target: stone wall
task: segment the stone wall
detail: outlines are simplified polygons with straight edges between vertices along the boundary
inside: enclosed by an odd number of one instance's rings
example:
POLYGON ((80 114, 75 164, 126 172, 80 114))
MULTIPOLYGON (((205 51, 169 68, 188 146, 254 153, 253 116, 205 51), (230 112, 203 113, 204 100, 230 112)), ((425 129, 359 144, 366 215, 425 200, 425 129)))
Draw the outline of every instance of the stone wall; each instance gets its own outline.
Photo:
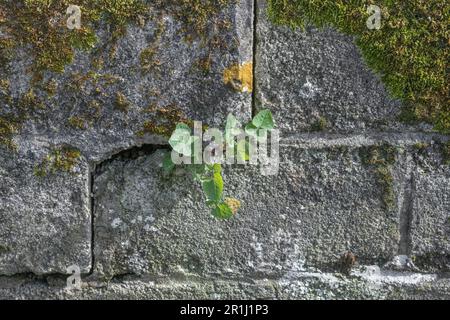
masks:
MULTIPOLYGON (((113 58, 105 59, 102 68, 90 73, 95 53, 76 52, 75 60, 60 74, 45 72, 43 82, 53 79, 58 88, 51 97, 36 89, 33 93, 48 106, 34 111, 14 136, 15 150, 0 146, 0 297, 11 299, 47 298, 68 299, 86 298, 191 299, 259 298, 280 299, 377 299, 450 298, 450 172, 443 149, 449 138, 434 132, 426 124, 408 125, 396 120, 403 104, 391 98, 378 76, 368 69, 351 37, 339 33, 332 29, 307 28, 300 31, 273 25, 267 18, 265 0, 242 0, 227 7, 219 16, 230 24, 221 32, 217 47, 208 47, 200 40, 185 41, 182 34, 183 24, 169 13, 161 11, 158 22, 149 18, 141 25, 129 25, 126 34, 117 41, 113 58), (242 201, 240 212, 228 222, 211 217, 199 188, 188 176, 181 174, 169 179, 162 174, 160 163, 166 139, 156 131, 164 126, 155 123, 167 116, 199 120, 212 125, 221 125, 229 112, 244 120, 264 108, 270 109, 281 132, 279 175, 261 177, 256 166, 227 167, 225 171, 226 191, 242 201), (253 62, 253 91, 224 83, 224 69, 253 62), (141 52, 157 40, 158 70, 142 70, 141 52), (80 268, 83 284, 80 290, 66 288, 67 268, 74 265, 80 268), (209 70, 197 69, 206 56, 209 70)), ((29 52, 23 47, 1 76, 9 81, 12 100, 19 101, 32 87, 29 52)), ((108 28, 104 25, 96 32, 108 57, 108 28)))

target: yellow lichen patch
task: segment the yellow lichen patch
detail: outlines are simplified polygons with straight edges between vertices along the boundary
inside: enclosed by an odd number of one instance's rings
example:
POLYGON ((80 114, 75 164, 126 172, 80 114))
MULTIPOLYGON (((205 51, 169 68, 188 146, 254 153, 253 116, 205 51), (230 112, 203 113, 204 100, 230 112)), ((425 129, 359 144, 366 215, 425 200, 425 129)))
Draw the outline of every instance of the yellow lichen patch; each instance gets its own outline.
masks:
POLYGON ((226 198, 224 201, 228 206, 235 215, 241 207, 241 202, 238 200, 234 198, 226 198))
POLYGON ((230 85, 236 90, 242 92, 253 92, 253 62, 246 62, 240 65, 235 64, 228 68, 224 70, 223 75, 223 80, 226 85, 230 85))

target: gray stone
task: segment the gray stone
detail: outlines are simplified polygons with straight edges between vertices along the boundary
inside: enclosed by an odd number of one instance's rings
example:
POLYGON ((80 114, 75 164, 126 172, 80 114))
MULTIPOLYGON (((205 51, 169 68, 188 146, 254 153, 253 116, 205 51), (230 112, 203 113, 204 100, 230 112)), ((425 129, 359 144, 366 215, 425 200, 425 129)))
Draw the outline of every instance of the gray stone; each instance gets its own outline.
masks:
POLYGON ((258 109, 270 108, 276 119, 280 119, 279 125, 285 135, 312 130, 325 130, 333 132, 350 132, 359 133, 363 131, 395 129, 406 127, 395 120, 401 109, 400 103, 391 99, 378 76, 368 69, 351 37, 328 28, 322 30, 307 26, 305 31, 298 29, 294 30, 287 26, 275 26, 268 19, 266 12, 267 1, 261 0, 258 4, 256 71, 255 91, 258 109))
MULTIPOLYGON (((214 46, 205 45, 205 38, 186 41, 185 25, 167 12, 156 10, 139 26, 131 24, 115 45, 109 42, 110 30, 102 21, 96 30, 99 50, 88 53, 79 51, 62 74, 43 73, 43 84, 52 79, 56 85, 55 95, 48 95, 43 88, 33 87, 35 104, 44 108, 30 108, 22 126, 14 136, 17 152, 0 147, 0 299, 444 299, 449 299, 450 285, 446 274, 450 267, 450 167, 444 164, 442 146, 449 138, 429 131, 428 125, 407 126, 396 121, 402 104, 391 98, 377 75, 368 69, 352 39, 333 30, 308 27, 303 31, 272 25, 266 17, 266 0, 258 0, 257 17, 253 17, 254 1, 238 1, 222 11, 220 17, 231 23, 224 29, 211 28, 202 36, 217 40, 214 46), (257 166, 225 167, 226 196, 238 198, 243 206, 232 220, 222 221, 212 218, 199 186, 180 168, 174 176, 164 176, 160 167, 167 132, 178 120, 200 120, 211 126, 220 126, 230 112, 243 121, 262 108, 271 109, 282 136, 280 172, 274 176, 262 176, 257 166), (223 72, 245 64, 249 71, 255 61, 255 91, 239 90, 239 80, 226 84, 223 72), (81 150, 74 165, 55 164, 51 154, 63 147, 81 150), (81 291, 66 288, 67 267, 78 265, 84 282, 81 291), (350 251, 356 258, 355 266, 343 266, 342 255, 350 251), (155 55, 144 67, 139 56, 149 47, 155 55), (103 58, 103 67, 94 67, 95 58, 103 58), (49 155, 50 163, 44 172, 39 171, 49 155)), ((19 48, 9 66, 0 66, 0 80, 10 80, 10 93, 0 87, 0 117, 7 120, 31 87, 31 55, 26 48, 19 48)))
MULTIPOLYGON (((112 49, 108 41, 107 26, 102 25, 96 30, 99 41, 98 46, 105 65, 97 70, 92 67, 93 58, 99 58, 94 49, 93 53, 77 52, 73 63, 67 66, 63 74, 46 72, 43 77, 43 84, 52 79, 58 88, 53 96, 38 88, 33 88, 35 103, 42 103, 44 107, 31 111, 19 132, 13 139, 18 148, 17 152, 1 150, 1 167, 2 197, 0 201, 0 274, 11 274, 27 272, 42 273, 65 273, 68 266, 77 263, 83 272, 89 272, 91 263, 90 249, 91 237, 91 227, 89 183, 90 177, 88 166, 103 161, 119 151, 146 143, 163 144, 167 138, 151 133, 140 134, 147 121, 170 129, 180 117, 202 121, 211 124, 221 121, 230 112, 247 119, 251 114, 251 92, 239 92, 224 83, 223 72, 234 64, 252 62, 253 10, 251 1, 228 6, 220 15, 231 22, 231 27, 221 35, 220 41, 228 45, 228 50, 203 47, 201 39, 195 39, 191 44, 184 40, 181 23, 171 16, 160 11, 153 14, 163 20, 149 19, 144 26, 130 25, 125 36, 118 40, 115 55, 110 55, 112 49), (75 175, 60 173, 40 179, 33 172, 35 167, 45 159, 52 147, 66 145, 81 151, 83 159, 75 175), (143 50, 157 41, 157 58, 161 64, 158 70, 143 71, 140 62, 140 55, 143 50), (197 63, 209 54, 211 58, 211 69, 207 75, 196 68, 197 63), (173 118, 158 123, 162 116, 156 109, 169 111, 173 118), (126 103, 120 108, 117 103, 117 93, 122 93, 126 103), (159 21, 163 26, 161 38, 157 37, 159 21), (76 119, 83 129, 69 122, 76 119)), ((0 116, 6 116, 31 88, 30 54, 20 48, 4 74, 0 74, 0 78, 11 83, 11 99, 1 99, 0 116)), ((205 37, 210 38, 216 36, 212 30, 205 37)))
POLYGON ((280 172, 274 176, 262 176, 256 167, 236 167, 225 171, 226 195, 238 198, 244 204, 237 216, 230 221, 219 221, 213 218, 205 207, 200 188, 186 175, 164 178, 160 167, 162 151, 133 160, 120 159, 110 162, 94 180, 95 217, 95 272, 109 276, 124 274, 182 274, 219 275, 236 274, 241 275, 262 274, 266 276, 282 275, 303 271, 309 267, 336 268, 342 253, 352 251, 362 263, 383 263, 391 259, 397 252, 400 238, 398 206, 395 201, 388 209, 384 202, 385 187, 380 184, 376 169, 361 162, 361 154, 366 148, 341 146, 303 149, 293 144, 284 144, 281 149, 280 172))
MULTIPOLYGON (((29 139, 37 135, 56 144, 65 143, 80 149, 88 160, 99 162, 119 151, 144 143, 161 143, 162 139, 154 134, 140 135, 146 122, 164 125, 169 128, 175 124, 165 120, 156 109, 178 112, 187 119, 203 121, 210 125, 219 124, 229 112, 244 118, 249 118, 251 114, 251 92, 238 92, 230 85, 224 84, 224 71, 235 64, 252 63, 253 17, 253 2, 244 1, 229 6, 222 14, 222 19, 228 19, 232 26, 216 35, 213 30, 203 36, 208 40, 218 35, 221 46, 225 44, 227 49, 205 46, 204 39, 196 38, 191 42, 184 40, 183 24, 169 14, 154 9, 153 15, 143 26, 129 25, 125 35, 119 39, 113 50, 109 41, 108 27, 102 25, 96 31, 99 41, 96 48, 100 50, 100 57, 95 49, 91 53, 77 52, 74 62, 66 67, 63 74, 45 73, 43 83, 52 80, 58 85, 55 96, 48 96, 44 91, 33 89, 36 95, 47 107, 33 114, 21 130, 21 136, 15 139, 29 139), (140 58, 143 51, 154 45, 158 67, 147 70, 142 67, 140 58), (209 72, 199 70, 198 63, 209 55, 211 66, 209 72), (117 93, 123 94, 127 105, 121 109, 116 103, 117 93), (103 59, 103 67, 96 69, 92 67, 93 61, 99 57, 103 59), (80 120, 85 129, 80 129, 68 122, 72 119, 80 120)), ((14 84, 11 94, 15 100, 29 91, 31 75, 26 66, 30 66, 30 56, 21 50, 11 64, 9 73, 0 76, 14 84)))
POLYGON ((382 277, 361 275, 346 278, 332 274, 318 273, 305 273, 296 278, 286 279, 201 279, 169 279, 165 278, 155 279, 136 278, 129 276, 113 280, 107 285, 100 286, 96 283, 85 279, 81 290, 74 289, 70 290, 66 288, 64 278, 48 277, 44 279, 35 279, 31 277, 16 277, 0 279, 0 298, 5 299, 143 299, 211 299, 215 300, 226 299, 373 299, 449 299, 450 284, 448 279, 438 279, 434 276, 425 276, 420 274, 388 273, 381 271, 382 277))
POLYGON ((65 172, 60 172, 40 178, 35 175, 35 167, 48 153, 51 148, 45 143, 36 140, 20 143, 18 154, 0 149, 0 275, 9 275, 32 272, 36 274, 57 273, 66 274, 68 266, 77 265, 83 273, 89 272, 91 267, 91 222, 89 192, 89 171, 85 160, 81 158, 71 173, 65 172))
POLYGON ((415 264, 420 268, 430 271, 450 272, 450 166, 442 164, 440 160, 439 146, 432 146, 421 152, 424 154, 416 155, 417 166, 412 176, 413 190, 413 196, 411 202, 410 223, 411 251, 415 264))

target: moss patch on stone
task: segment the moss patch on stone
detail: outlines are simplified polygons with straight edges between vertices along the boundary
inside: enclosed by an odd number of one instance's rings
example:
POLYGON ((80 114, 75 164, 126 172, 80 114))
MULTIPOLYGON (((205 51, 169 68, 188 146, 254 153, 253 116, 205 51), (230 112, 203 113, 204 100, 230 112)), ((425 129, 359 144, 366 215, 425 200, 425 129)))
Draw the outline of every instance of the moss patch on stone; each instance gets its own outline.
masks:
POLYGON ((395 193, 393 184, 394 180, 391 171, 391 167, 396 161, 396 148, 388 144, 382 144, 366 147, 361 147, 359 153, 362 163, 372 167, 376 175, 378 184, 382 189, 382 200, 386 209, 392 209, 395 205, 395 193))
POLYGON ((128 112, 128 110, 131 104, 130 102, 125 95, 121 92, 117 92, 116 94, 115 101, 115 107, 122 112, 128 112))
POLYGON ((448 26, 450 15, 450 3, 438 0, 412 0, 406 1, 376 0, 348 0, 268 0, 268 12, 272 21, 278 24, 304 28, 308 23, 321 27, 331 26, 344 33, 355 36, 356 42, 369 66, 380 75, 393 96, 405 101, 405 108, 401 118, 406 121, 424 121, 434 124, 435 129, 445 134, 450 134, 450 106, 448 98, 449 87, 448 66, 450 56, 448 26), (381 30, 369 30, 365 23, 372 14, 367 12, 368 5, 377 5, 382 9, 381 30))
POLYGON ((165 11, 173 16, 183 24, 183 32, 186 36, 188 40, 195 38, 203 38, 212 27, 226 28, 231 26, 231 22, 221 17, 221 12, 231 4, 237 2, 237 0, 166 0, 155 0, 152 4, 157 8, 165 11))
POLYGON ((328 126, 328 122, 326 118, 322 117, 320 117, 311 125, 311 129, 309 129, 313 132, 319 132, 324 131, 326 130, 328 126))
POLYGON ((80 151, 72 147, 66 146, 62 146, 52 150, 42 161, 39 165, 36 166, 34 172, 36 176, 40 177, 44 177, 50 174, 54 174, 58 172, 73 172, 74 168, 78 164, 81 157, 80 151))
POLYGON ((143 136, 146 134, 154 134, 169 137, 175 129, 178 123, 184 123, 192 127, 193 127, 193 121, 186 118, 178 107, 174 105, 170 105, 163 107, 161 107, 156 104, 151 104, 145 111, 145 113, 149 114, 151 118, 145 121, 142 129, 136 134, 139 136, 143 136))
POLYGON ((146 12, 147 6, 143 0, 100 0, 96 1, 84 0, 27 0, 19 1, 13 0, 0 2, 0 11, 4 17, 0 22, 0 27, 6 31, 8 43, 1 45, 9 48, 17 46, 28 47, 34 58, 33 70, 38 73, 47 70, 57 72, 63 72, 66 65, 73 61, 74 49, 88 50, 93 48, 97 41, 94 29, 94 24, 102 18, 113 27, 113 34, 117 33, 125 27, 127 23, 138 20, 138 16, 146 12), (69 5, 78 5, 81 9, 81 28, 72 30, 66 27, 69 16, 65 13, 69 5))

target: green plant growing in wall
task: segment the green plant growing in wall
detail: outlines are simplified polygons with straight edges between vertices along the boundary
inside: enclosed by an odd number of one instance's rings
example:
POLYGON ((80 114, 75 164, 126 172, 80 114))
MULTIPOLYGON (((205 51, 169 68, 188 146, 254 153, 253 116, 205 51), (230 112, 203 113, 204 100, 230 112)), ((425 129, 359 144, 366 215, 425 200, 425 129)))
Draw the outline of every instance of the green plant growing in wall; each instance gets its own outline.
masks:
MULTIPOLYGON (((183 164, 192 175, 194 180, 200 184, 206 199, 206 203, 211 210, 213 216, 220 219, 229 219, 236 213, 240 207, 240 201, 234 198, 224 198, 224 180, 222 174, 222 163, 203 163, 198 154, 194 150, 194 144, 199 142, 199 137, 195 136, 191 136, 191 129, 186 123, 179 123, 169 139, 169 143, 172 149, 176 153, 189 157, 188 164, 183 164)), ((224 141, 213 141, 216 143, 222 143, 226 150, 232 150, 233 157, 240 163, 250 160, 251 145, 249 139, 238 139, 236 142, 236 137, 245 132, 247 137, 253 137, 255 142, 265 132, 272 130, 275 126, 272 115, 271 110, 262 110, 247 124, 243 128, 235 117, 230 114, 227 118, 224 135, 224 141)), ((167 175, 172 173, 177 166, 172 159, 172 151, 166 154, 163 160, 162 166, 167 175)))

